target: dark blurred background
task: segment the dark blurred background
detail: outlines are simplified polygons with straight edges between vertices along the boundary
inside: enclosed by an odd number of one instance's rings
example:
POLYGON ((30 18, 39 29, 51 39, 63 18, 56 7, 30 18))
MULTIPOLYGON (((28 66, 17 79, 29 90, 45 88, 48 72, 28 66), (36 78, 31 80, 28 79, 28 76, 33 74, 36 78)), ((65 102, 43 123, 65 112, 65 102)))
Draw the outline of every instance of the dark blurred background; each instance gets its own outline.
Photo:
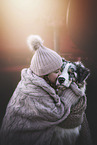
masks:
POLYGON ((0 3, 0 126, 4 115, 7 104, 21 77, 20 74, 22 68, 29 67, 31 58, 32 58, 33 54, 28 48, 26 42, 27 37, 31 34, 37 34, 41 36, 44 41, 44 45, 56 51, 63 57, 68 60, 73 61, 81 60, 86 67, 90 69, 91 73, 87 81, 87 89, 86 91, 88 100, 86 113, 90 128, 93 141, 95 145, 97 144, 97 103, 96 86, 97 88, 97 28, 97 4, 96 0, 37 0, 1 0, 0 3))

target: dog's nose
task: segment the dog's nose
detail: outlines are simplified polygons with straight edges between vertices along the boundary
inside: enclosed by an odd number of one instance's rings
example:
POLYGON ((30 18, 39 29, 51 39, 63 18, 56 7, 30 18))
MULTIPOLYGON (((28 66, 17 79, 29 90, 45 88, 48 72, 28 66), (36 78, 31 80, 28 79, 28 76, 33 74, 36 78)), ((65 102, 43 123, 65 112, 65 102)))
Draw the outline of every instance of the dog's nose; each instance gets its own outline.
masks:
POLYGON ((58 80, 61 85, 65 80, 65 78, 61 77, 59 77, 58 80))

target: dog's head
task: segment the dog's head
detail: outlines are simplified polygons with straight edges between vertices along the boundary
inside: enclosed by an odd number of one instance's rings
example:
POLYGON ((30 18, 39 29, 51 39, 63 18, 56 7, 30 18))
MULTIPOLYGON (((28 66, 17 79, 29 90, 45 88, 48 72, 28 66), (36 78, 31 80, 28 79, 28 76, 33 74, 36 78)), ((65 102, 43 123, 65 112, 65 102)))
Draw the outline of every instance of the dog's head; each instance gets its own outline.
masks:
POLYGON ((72 82, 76 82, 78 85, 78 83, 82 83, 83 81, 87 79, 90 74, 90 70, 85 67, 81 62, 73 62, 67 61, 63 59, 63 64, 61 68, 62 68, 62 73, 58 78, 56 82, 57 87, 59 85, 60 86, 61 85, 62 86, 69 87, 71 83, 72 82))

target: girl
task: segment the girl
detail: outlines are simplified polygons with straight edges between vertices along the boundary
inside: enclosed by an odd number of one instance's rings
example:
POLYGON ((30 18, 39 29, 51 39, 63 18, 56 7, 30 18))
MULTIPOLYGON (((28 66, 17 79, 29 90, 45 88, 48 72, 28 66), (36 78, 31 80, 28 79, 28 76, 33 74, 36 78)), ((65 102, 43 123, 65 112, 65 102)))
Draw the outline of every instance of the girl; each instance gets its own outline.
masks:
MULTIPOLYGON (((60 55, 59 55, 54 51, 50 49, 45 47, 42 40, 38 35, 32 35, 28 37, 27 41, 29 48, 33 49, 35 52, 32 58, 31 63, 29 68, 26 68, 21 71, 21 79, 14 92, 8 104, 5 115, 3 120, 0 134, 1 138, 1 145, 64 145, 73 145, 77 143, 77 139, 80 140, 81 133, 83 129, 83 125, 85 121, 85 117, 86 101, 86 96, 77 96, 70 88, 66 89, 59 95, 56 92, 56 81, 57 77, 61 74, 62 59, 60 55)), ((83 139, 85 143, 90 144, 91 141, 87 142, 89 138, 85 136, 85 140, 83 139)), ((87 136, 89 133, 84 132, 87 136)), ((84 145, 82 139, 82 145, 84 145)))

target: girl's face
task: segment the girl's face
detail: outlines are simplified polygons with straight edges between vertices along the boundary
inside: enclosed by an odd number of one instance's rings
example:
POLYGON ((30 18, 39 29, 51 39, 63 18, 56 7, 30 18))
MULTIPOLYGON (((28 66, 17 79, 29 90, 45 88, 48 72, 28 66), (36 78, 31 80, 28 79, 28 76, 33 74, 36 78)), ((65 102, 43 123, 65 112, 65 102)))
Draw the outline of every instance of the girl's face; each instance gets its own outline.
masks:
POLYGON ((51 83, 54 84, 55 84, 57 79, 60 74, 61 76, 61 72, 59 68, 58 70, 55 71, 49 74, 48 73, 48 78, 51 83))

